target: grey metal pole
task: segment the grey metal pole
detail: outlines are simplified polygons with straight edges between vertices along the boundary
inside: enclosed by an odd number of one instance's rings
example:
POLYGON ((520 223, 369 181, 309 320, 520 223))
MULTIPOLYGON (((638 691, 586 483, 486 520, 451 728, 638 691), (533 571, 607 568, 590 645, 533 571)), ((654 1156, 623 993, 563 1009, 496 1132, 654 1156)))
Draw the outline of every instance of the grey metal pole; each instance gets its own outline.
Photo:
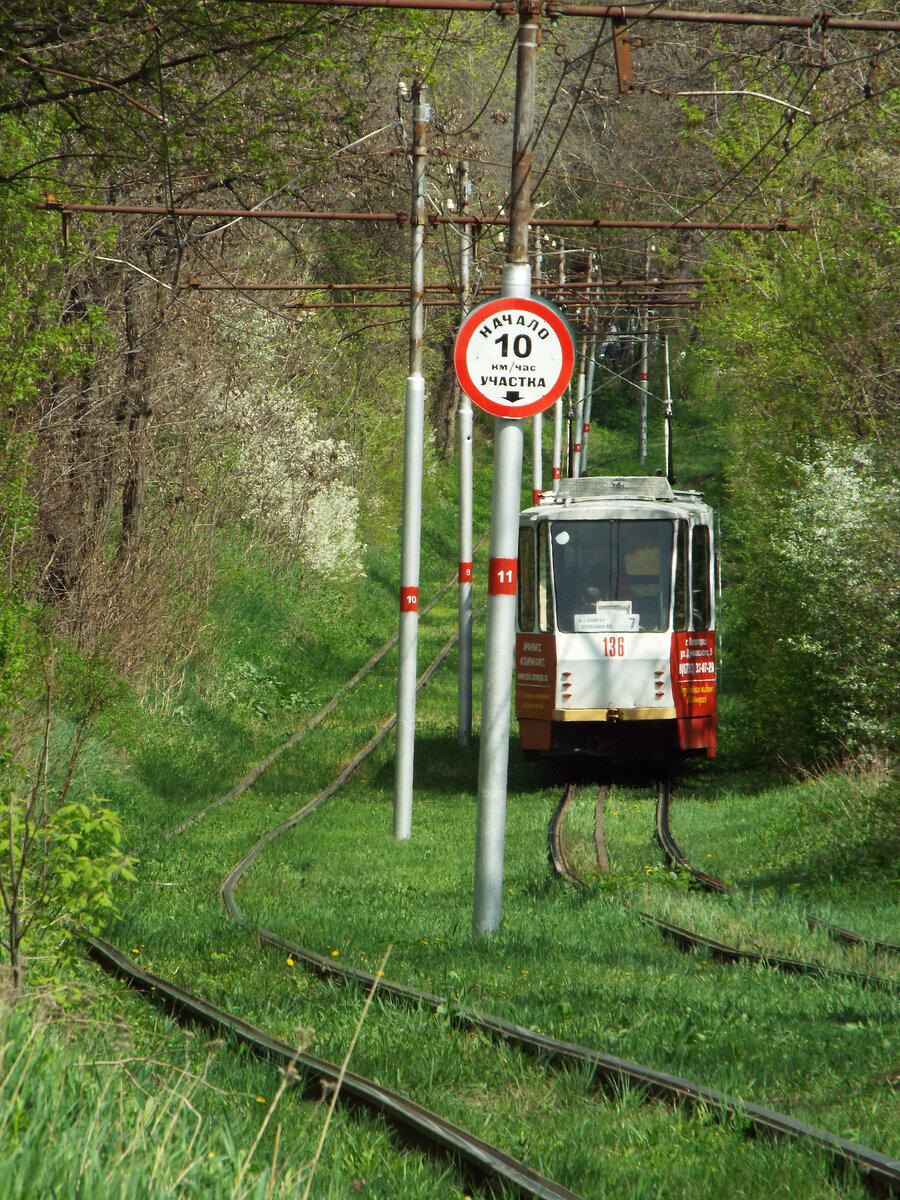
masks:
POLYGON ((403 506, 401 542, 401 563, 395 777, 393 833, 398 840, 411 837, 414 755, 421 526, 425 391, 422 369, 422 347, 424 331, 424 259, 426 164, 427 159, 426 126, 430 116, 422 85, 417 80, 412 86, 413 128, 412 162, 411 251, 409 366, 405 397, 403 506))
MULTIPOLYGON (((644 462, 647 456, 648 383, 648 367, 650 334, 649 325, 649 305, 645 305, 643 309, 643 325, 641 347, 641 354, 638 379, 640 385, 639 402, 638 440, 637 450, 639 461, 644 462)), ((650 252, 648 248, 646 255, 645 264, 645 278, 649 280, 650 264, 650 252)))
POLYGON ((582 437, 587 356, 588 352, 589 340, 587 328, 583 328, 580 337, 579 363, 572 434, 572 457, 570 475, 576 479, 581 473, 582 455, 582 437))
MULTIPOLYGON (((471 399, 461 388, 457 416, 459 514, 458 675, 458 744, 463 747, 470 745, 472 728, 472 672, 473 650, 472 638, 473 616, 472 586, 473 576, 473 408, 471 399)), ((460 324, 465 318, 470 308, 470 267, 472 238, 470 225, 460 224, 459 232, 460 324)), ((465 216, 471 187, 468 176, 468 162, 460 161, 457 168, 459 214, 465 216)))
MULTIPOLYGON (((562 452, 564 409, 564 404, 568 395, 568 390, 555 401, 553 410, 554 420, 552 454, 552 476, 554 493, 558 493, 562 474, 562 452)), ((560 295, 562 295, 562 286, 566 281, 564 242, 561 239, 558 267, 558 281, 560 285, 560 295)))
MULTIPOLYGON (((533 455, 532 470, 532 504, 537 505, 540 501, 543 489, 542 459, 543 455, 543 413, 536 413, 532 419, 532 451, 533 455)), ((540 226, 535 226, 533 231, 534 237, 534 283, 539 286, 542 280, 542 242, 540 226)))
MULTIPOLYGON (((473 930, 476 935, 494 932, 499 928, 502 906, 505 824, 513 663, 514 659, 518 526, 524 442, 524 421, 498 417, 495 430, 491 536, 482 713, 474 895, 473 930)), ((511 178, 511 209, 508 245, 501 292, 502 296, 529 297, 531 289, 531 271, 528 259, 528 234, 532 156, 534 137, 534 101, 537 45, 540 29, 540 0, 519 0, 516 97, 511 178)))
MULTIPOLYGON (((574 425, 572 432, 572 447, 571 476, 577 479, 583 472, 583 447, 585 391, 587 362, 591 344, 590 331, 590 309, 588 309, 580 340, 579 368, 577 380, 574 425)), ((588 253, 585 283, 589 285, 593 282, 593 253, 588 253)))
POLYGON ((595 371, 597 347, 597 325, 594 319, 589 346, 585 392, 583 431, 581 467, 581 475, 588 475, 588 450, 592 413, 593 388, 595 371))
POLYGON ((669 483, 674 486, 676 481, 674 470, 672 439, 672 404, 670 386, 668 334, 663 334, 664 381, 665 459, 666 475, 669 483))

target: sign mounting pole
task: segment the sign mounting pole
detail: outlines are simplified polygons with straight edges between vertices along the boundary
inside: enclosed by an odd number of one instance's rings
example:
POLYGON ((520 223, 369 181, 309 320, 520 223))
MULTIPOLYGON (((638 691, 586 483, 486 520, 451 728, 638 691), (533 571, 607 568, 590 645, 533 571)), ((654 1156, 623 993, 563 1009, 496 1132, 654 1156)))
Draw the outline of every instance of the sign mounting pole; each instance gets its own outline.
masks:
MULTIPOLYGON (((532 465, 532 504, 537 505, 540 501, 543 489, 543 413, 537 413, 532 419, 533 460, 532 465)), ((534 239, 534 281, 539 287, 542 280, 542 236, 540 226, 535 226, 533 231, 534 239)))
POLYGON ((406 381, 404 443, 403 507, 402 526, 395 776, 393 834, 396 839, 409 839, 411 835, 416 694, 417 636, 418 632, 425 391, 422 369, 422 349, 424 330, 424 272, 426 129, 430 114, 422 85, 416 80, 412 87, 413 123, 413 181, 412 185, 409 373, 406 381))
POLYGON ((554 310, 530 298, 531 276, 528 254, 536 60, 542 0, 519 0, 516 93, 511 176, 511 213, 501 297, 477 308, 461 329, 457 342, 457 366, 464 388, 498 416, 495 429, 488 600, 486 624, 474 892, 473 930, 476 935, 497 931, 501 919, 512 678, 514 656, 518 532, 524 441, 524 418, 548 406, 564 388, 572 368, 571 335, 554 310), (486 355, 488 370, 477 370, 479 355, 486 355), (537 358, 552 349, 543 366, 537 358))

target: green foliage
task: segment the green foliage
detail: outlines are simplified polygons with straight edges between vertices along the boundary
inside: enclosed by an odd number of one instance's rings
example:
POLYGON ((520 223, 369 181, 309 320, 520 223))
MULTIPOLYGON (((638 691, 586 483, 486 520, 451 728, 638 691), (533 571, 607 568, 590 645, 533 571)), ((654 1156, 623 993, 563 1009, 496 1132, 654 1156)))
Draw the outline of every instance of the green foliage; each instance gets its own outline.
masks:
POLYGON ((42 383, 52 376, 62 378, 83 370, 93 359, 93 340, 102 322, 102 314, 96 305, 85 305, 80 322, 65 320, 62 292, 66 267, 61 251, 59 218, 51 213, 31 211, 29 204, 43 199, 42 189, 29 168, 36 157, 53 154, 59 145, 41 117, 30 124, 5 114, 0 139, 0 239, 5 247, 4 271, 0 275, 0 385, 3 391, 3 415, 8 422, 36 399, 42 383))
POLYGON ((36 796, 17 792, 8 782, 0 790, 3 810, 0 828, 0 891, 4 912, 4 934, 0 939, 16 978, 21 976, 25 935, 36 941, 44 940, 51 928, 60 928, 65 938, 81 927, 98 934, 115 912, 114 887, 118 879, 134 881, 131 858, 122 851, 122 826, 116 813, 95 798, 88 802, 71 802, 49 809, 36 802, 36 796))
MULTIPOLYGON (((123 828, 118 815, 95 797, 90 802, 72 802, 58 807, 44 829, 47 876, 52 882, 47 901, 47 913, 57 921, 64 917, 67 925, 99 933, 115 911, 113 892, 116 880, 136 882, 131 866, 134 860, 122 851, 123 828)), ((39 861, 34 864, 36 870, 42 870, 43 864, 39 861)))
MULTIPOLYGON (((279 1093, 277 1077, 270 1067, 228 1045, 183 1031, 146 1009, 146 1000, 128 996, 94 970, 73 968, 73 983, 48 998, 27 998, 11 1007, 0 998, 0 1193, 9 1200, 29 1200, 52 1195, 95 1200, 142 1200, 153 1197, 295 1200, 303 1191, 326 1108, 302 1097, 300 1085, 279 1093)), ((357 1121, 338 1110, 311 1195, 317 1199, 345 1197, 360 1189, 379 1200, 405 1195, 461 1196, 462 1190, 447 1184, 443 1165, 396 1150, 385 1128, 357 1121)))
MULTIPOLYGON (((792 765, 814 763, 868 746, 890 752, 897 745, 897 618, 898 536, 895 479, 900 428, 893 393, 900 304, 892 282, 900 265, 891 231, 900 182, 876 145, 899 130, 897 113, 886 107, 806 133, 776 174, 779 204, 817 198, 812 230, 771 238, 738 237, 722 242, 709 258, 710 293, 701 315, 702 347, 713 385, 705 401, 726 451, 727 510, 724 521, 726 666, 746 701, 744 735, 748 753, 764 752, 792 765)), ((765 123, 756 119, 745 127, 730 121, 716 147, 727 164, 744 160, 767 142, 765 123)), ((772 147, 752 166, 765 190, 774 187, 765 171, 772 147)))

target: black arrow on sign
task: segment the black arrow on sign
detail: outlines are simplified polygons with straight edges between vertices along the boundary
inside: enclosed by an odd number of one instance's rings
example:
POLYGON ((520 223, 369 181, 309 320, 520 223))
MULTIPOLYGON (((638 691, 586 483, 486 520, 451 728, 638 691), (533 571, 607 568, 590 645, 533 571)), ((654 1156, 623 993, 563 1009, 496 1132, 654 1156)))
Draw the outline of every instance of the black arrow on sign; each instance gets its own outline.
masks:
POLYGON ((518 401, 522 398, 518 391, 508 391, 505 396, 505 400, 510 403, 514 403, 518 401))

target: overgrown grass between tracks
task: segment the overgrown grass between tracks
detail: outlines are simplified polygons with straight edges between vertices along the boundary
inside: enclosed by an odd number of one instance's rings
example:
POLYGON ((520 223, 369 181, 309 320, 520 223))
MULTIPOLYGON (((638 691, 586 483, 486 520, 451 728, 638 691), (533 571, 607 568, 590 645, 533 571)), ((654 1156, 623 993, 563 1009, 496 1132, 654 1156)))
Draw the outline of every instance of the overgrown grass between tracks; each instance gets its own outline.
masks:
MULTIPOLYGON (((84 782, 114 800, 140 853, 139 882, 126 890, 114 938, 147 966, 291 1042, 305 1028, 313 1052, 340 1062, 359 1019, 362 995, 313 976, 252 937, 256 923, 349 964, 373 969, 391 942, 391 976, 447 996, 447 1009, 436 1014, 376 997, 350 1064, 487 1138, 585 1196, 862 1196, 858 1179, 833 1176, 828 1158, 808 1146, 748 1140, 741 1122, 649 1104, 635 1090, 601 1095, 582 1070, 556 1071, 456 1026, 452 1008, 466 1003, 561 1037, 717 1087, 898 1154, 896 996, 826 979, 792 979, 764 969, 719 966, 698 952, 684 957, 638 920, 637 909, 650 908, 727 940, 735 934, 859 969, 863 954, 807 940, 801 915, 810 906, 844 925, 896 941, 896 781, 889 775, 835 775, 790 786, 730 782, 725 771, 707 769, 680 785, 672 815, 676 836, 695 863, 740 885, 735 898, 699 898, 660 861, 649 794, 613 789, 606 810, 612 873, 584 897, 551 877, 545 859, 546 827, 562 782, 511 755, 503 929, 494 939, 470 934, 478 749, 456 743, 455 656, 420 697, 412 840, 392 840, 393 739, 388 739, 339 796, 264 851, 237 893, 248 926, 234 927, 217 897, 222 877, 260 835, 324 788, 394 707, 396 656, 390 654, 321 726, 244 794, 175 837, 161 833, 227 792, 249 766, 291 733, 388 638, 396 625, 395 571, 374 555, 366 577, 342 589, 298 590, 295 577, 267 578, 253 556, 235 554, 231 572, 209 616, 208 653, 187 671, 184 682, 107 716, 81 764, 84 782)), ((35 1146, 43 1126, 63 1153, 68 1134, 92 1163, 98 1195, 231 1194, 278 1078, 234 1049, 184 1036, 84 966, 81 986, 97 988, 89 1069, 83 1028, 67 1049, 57 1021, 34 1024, 44 1067, 4 1094, 1 1118, 23 1146, 35 1146), (153 1171, 157 1146, 142 1149, 141 1124, 170 1140, 159 1192, 126 1190, 153 1171), (37 1079, 51 1080, 46 1109, 33 1097, 37 1079), (82 1069, 94 1091, 70 1092, 82 1069)), ((453 1170, 399 1150, 379 1124, 341 1116, 312 1194, 429 1197, 462 1195, 467 1183, 453 1170)), ((323 1110, 288 1090, 244 1180, 247 1195, 286 1195, 314 1154, 323 1110)), ((4 1152, 20 1196, 69 1189, 71 1175, 49 1154, 42 1163, 4 1152)), ((452 522, 441 516, 423 561, 423 601, 449 573, 452 522)), ((437 652, 456 617, 453 588, 420 625, 420 664, 437 652)), ((572 816, 571 837, 588 845, 593 798, 585 793, 572 816)))

